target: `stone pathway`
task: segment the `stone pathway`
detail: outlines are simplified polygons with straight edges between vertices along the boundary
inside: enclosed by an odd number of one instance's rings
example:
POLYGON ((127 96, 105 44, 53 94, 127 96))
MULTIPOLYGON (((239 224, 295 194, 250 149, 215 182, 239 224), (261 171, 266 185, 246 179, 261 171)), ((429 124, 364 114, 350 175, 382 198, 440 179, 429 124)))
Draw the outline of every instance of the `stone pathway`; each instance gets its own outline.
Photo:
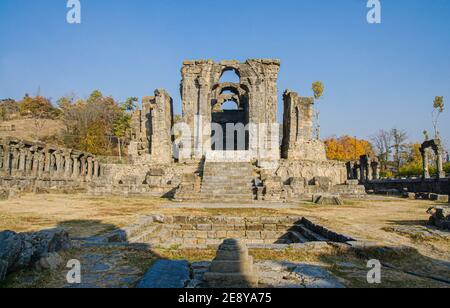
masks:
POLYGON ((82 255, 79 261, 81 262, 81 284, 66 284, 63 288, 133 288, 142 276, 142 271, 138 268, 134 266, 128 265, 127 255, 126 251, 117 250, 112 252, 104 253, 95 253, 89 252, 82 255))

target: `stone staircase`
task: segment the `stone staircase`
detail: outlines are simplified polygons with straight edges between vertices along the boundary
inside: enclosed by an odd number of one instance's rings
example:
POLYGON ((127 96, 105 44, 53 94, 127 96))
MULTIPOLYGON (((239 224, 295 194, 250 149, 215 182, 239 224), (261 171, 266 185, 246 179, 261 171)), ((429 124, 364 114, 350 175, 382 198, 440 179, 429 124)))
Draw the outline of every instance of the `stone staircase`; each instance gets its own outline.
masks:
POLYGON ((245 162, 206 162, 204 167, 201 191, 201 199, 209 201, 243 202, 252 202, 255 198, 254 191, 254 167, 251 163, 245 162))

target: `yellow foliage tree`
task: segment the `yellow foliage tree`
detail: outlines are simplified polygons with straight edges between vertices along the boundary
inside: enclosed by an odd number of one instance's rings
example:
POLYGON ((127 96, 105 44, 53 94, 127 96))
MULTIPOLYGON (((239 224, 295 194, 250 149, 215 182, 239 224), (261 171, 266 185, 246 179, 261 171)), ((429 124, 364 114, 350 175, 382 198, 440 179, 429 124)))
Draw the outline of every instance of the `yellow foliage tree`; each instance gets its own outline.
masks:
POLYGON ((373 154, 373 150, 372 146, 369 141, 363 140, 348 136, 344 136, 339 138, 330 138, 325 141, 327 156, 329 160, 348 161, 357 160, 360 156, 368 154, 373 154))

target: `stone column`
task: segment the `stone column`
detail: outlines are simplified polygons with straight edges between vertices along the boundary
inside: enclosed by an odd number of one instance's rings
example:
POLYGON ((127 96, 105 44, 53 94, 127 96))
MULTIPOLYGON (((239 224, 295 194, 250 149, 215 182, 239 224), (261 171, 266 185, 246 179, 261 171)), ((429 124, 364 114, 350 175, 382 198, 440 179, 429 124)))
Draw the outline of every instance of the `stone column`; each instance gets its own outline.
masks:
POLYGON ((72 171, 73 163, 71 155, 71 151, 69 150, 64 153, 65 163, 65 169, 64 176, 65 178, 69 178, 71 177, 73 173, 72 171))
POLYGON ((361 171, 361 167, 356 164, 355 165, 355 174, 356 178, 354 178, 360 181, 361 183, 363 179, 362 180, 361 171))
POLYGON ((48 173, 46 174, 50 175, 51 165, 51 158, 52 154, 51 154, 49 149, 46 148, 44 151, 44 173, 48 173))
POLYGON ((79 177, 80 169, 79 156, 77 155, 72 155, 73 163, 73 169, 72 178, 77 179, 79 177))
POLYGON ((94 163, 94 171, 93 173, 94 177, 99 177, 100 174, 99 173, 100 169, 99 171, 100 168, 99 163, 95 158, 94 163))
POLYGON ((92 157, 88 157, 87 160, 87 180, 91 180, 92 179, 93 171, 93 159, 92 157))
POLYGON ((38 175, 36 175, 40 178, 42 177, 45 171, 46 165, 45 166, 46 161, 45 158, 46 157, 45 153, 45 149, 41 149, 38 154, 38 175))
POLYGON ((82 179, 84 179, 86 175, 86 158, 84 155, 80 158, 81 168, 81 172, 80 174, 82 179))
POLYGON ((443 155, 442 151, 438 150, 436 153, 436 157, 437 161, 436 160, 437 170, 437 177, 438 179, 445 178, 446 175, 443 169, 443 155))
POLYGON ((27 156, 26 151, 24 147, 22 147, 17 151, 19 151, 18 160, 18 166, 17 168, 22 175, 25 173, 26 163, 26 158, 27 156))
POLYGON ((39 158, 40 154, 38 149, 36 148, 33 154, 32 159, 32 176, 35 177, 38 175, 39 171, 39 158))
POLYGON ((27 148, 26 151, 25 172, 25 175, 30 175, 32 170, 33 157, 32 148, 27 148))
POLYGON ((368 160, 366 163, 367 180, 367 181, 371 181, 373 178, 373 170, 371 164, 372 163, 368 160))
POLYGON ((422 149, 421 152, 423 160, 423 179, 429 179, 430 177, 428 162, 428 149, 422 149))
POLYGON ((3 170, 7 176, 11 174, 11 167, 10 169, 11 162, 11 150, 8 144, 3 147, 3 170))
POLYGON ((378 180, 380 177, 380 166, 378 161, 373 161, 375 162, 372 162, 373 175, 373 179, 376 180, 378 180))

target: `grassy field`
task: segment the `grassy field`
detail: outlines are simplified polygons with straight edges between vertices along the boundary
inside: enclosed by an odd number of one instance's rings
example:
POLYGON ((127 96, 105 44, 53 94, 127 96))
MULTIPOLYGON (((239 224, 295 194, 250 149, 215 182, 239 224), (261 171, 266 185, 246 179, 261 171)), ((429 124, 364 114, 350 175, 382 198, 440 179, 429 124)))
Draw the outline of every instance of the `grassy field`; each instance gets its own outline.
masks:
MULTIPOLYGON (((409 248, 398 254, 373 252, 369 251, 362 257, 350 251, 342 251, 337 248, 300 253, 296 251, 250 251, 256 260, 282 260, 320 264, 326 267, 349 286, 356 287, 365 286, 366 258, 377 258, 389 265, 385 273, 385 287, 398 286, 414 287, 419 286, 449 286, 424 277, 441 277, 450 280, 450 233, 442 233, 428 232, 426 226, 429 216, 426 212, 429 207, 436 205, 432 202, 395 199, 348 201, 345 206, 318 206, 308 203, 292 204, 292 208, 287 209, 225 208, 219 205, 215 208, 203 208, 199 207, 184 209, 177 203, 172 203, 166 200, 111 197, 90 197, 82 194, 76 195, 53 194, 43 195, 27 194, 18 199, 0 202, 0 230, 10 230, 18 232, 35 231, 57 227, 65 227, 72 237, 85 237, 100 234, 136 223, 144 215, 158 214, 177 215, 191 215, 262 216, 283 215, 303 216, 313 220, 335 231, 346 234, 355 238, 374 242, 382 246, 405 246, 409 248), (354 265, 351 271, 344 265, 349 262, 354 265)), ((214 256, 214 251, 206 250, 160 250, 156 252, 160 257, 172 259, 211 260, 214 256)), ((138 255, 136 262, 141 262, 142 256, 138 255)), ((42 285, 53 285, 49 282, 42 285)))

